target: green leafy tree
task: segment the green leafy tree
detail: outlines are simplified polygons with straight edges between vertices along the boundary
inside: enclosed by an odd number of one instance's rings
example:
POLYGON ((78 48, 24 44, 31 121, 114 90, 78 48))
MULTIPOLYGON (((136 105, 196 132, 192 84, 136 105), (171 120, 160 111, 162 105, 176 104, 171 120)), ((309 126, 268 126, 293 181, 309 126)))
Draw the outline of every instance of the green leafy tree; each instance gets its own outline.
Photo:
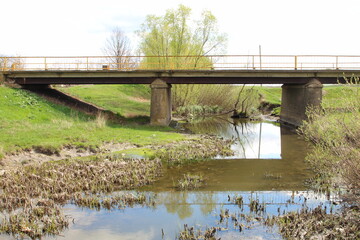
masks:
MULTIPOLYGON (((195 21, 191 19, 191 9, 183 5, 180 5, 176 10, 170 9, 162 16, 148 15, 145 21, 137 33, 140 38, 140 44, 139 49, 141 54, 147 57, 141 61, 141 68, 146 69, 211 69, 215 60, 208 56, 211 54, 224 53, 227 38, 225 34, 219 33, 216 18, 210 11, 203 11, 200 20, 195 21)), ((180 86, 175 84, 173 97, 174 107, 182 106, 186 104, 189 95, 193 89, 193 85, 180 86)))

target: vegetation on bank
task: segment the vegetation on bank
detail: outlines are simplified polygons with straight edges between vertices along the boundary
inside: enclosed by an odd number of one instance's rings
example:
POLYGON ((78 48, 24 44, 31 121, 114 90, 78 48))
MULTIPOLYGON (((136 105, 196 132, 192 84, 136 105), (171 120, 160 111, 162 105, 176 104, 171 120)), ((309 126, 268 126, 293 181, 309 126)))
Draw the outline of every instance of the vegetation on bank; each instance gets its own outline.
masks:
POLYGON ((146 85, 117 84, 119 85, 82 85, 67 87, 57 87, 57 89, 88 102, 107 110, 109 110, 124 117, 145 116, 149 116, 150 106, 150 87, 146 85))
POLYGON ((308 109, 308 119, 298 131, 304 135, 307 140, 313 142, 315 146, 312 152, 307 158, 308 161, 319 176, 321 180, 321 185, 330 188, 337 186, 350 192, 353 199, 354 198, 360 201, 360 124, 359 120, 360 116, 360 80, 356 77, 350 78, 348 84, 341 87, 336 87, 330 96, 334 96, 323 101, 322 109, 308 109), (336 104, 333 102, 336 97, 336 104))
POLYGON ((185 139, 183 135, 176 133, 171 128, 132 124, 124 125, 109 121, 102 116, 93 117, 71 109, 67 107, 51 103, 34 94, 22 89, 16 89, 0 86, 0 156, 32 149, 42 153, 55 154, 64 147, 85 149, 89 149, 96 152, 102 144, 109 142, 122 143, 126 142, 138 145, 144 145, 169 142, 185 139))
POLYGON ((359 223, 360 209, 360 127, 359 119, 360 117, 360 82, 358 77, 353 77, 347 80, 349 84, 324 88, 325 96, 321 109, 315 108, 308 110, 308 121, 305 121, 299 131, 307 140, 313 142, 314 146, 307 159, 310 165, 317 175, 313 182, 314 187, 331 191, 335 190, 340 191, 340 196, 343 201, 343 207, 340 212, 334 213, 328 213, 320 207, 310 211, 305 209, 297 213, 290 213, 276 219, 280 225, 280 230, 283 235, 288 238, 309 239, 317 238, 332 239, 360 239, 360 227, 359 223))

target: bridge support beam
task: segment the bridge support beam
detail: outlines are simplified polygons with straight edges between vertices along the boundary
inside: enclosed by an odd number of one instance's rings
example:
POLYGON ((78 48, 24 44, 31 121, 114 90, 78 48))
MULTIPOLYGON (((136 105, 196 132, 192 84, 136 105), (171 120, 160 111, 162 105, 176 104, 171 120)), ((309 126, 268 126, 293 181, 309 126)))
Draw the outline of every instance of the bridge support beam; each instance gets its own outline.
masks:
POLYGON ((172 110, 171 101, 171 85, 160 79, 156 79, 155 81, 151 83, 150 88, 151 86, 151 101, 150 124, 152 125, 163 126, 167 126, 170 124, 171 118, 171 108, 172 110))
POLYGON ((284 84, 282 87, 282 104, 281 109, 280 120, 283 122, 289 123, 296 126, 300 126, 302 123, 302 121, 307 119, 306 114, 306 110, 309 106, 320 107, 322 98, 322 86, 321 82, 317 79, 311 79, 308 83, 304 84, 284 84))

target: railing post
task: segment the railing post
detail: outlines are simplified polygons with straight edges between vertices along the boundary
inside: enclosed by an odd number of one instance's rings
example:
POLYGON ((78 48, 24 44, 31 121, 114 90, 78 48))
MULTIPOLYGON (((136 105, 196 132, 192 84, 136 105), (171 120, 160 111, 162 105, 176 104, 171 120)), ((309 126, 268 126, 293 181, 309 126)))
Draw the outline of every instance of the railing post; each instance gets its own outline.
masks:
POLYGON ((47 68, 47 61, 45 56, 44 61, 44 63, 45 71, 49 70, 47 68))
POLYGON ((3 70, 4 72, 7 71, 7 57, 5 57, 4 60, 3 66, 3 70))
POLYGON ((336 56, 336 70, 338 70, 339 69, 338 64, 338 56, 336 56))
POLYGON ((89 57, 86 58, 87 63, 87 67, 86 70, 89 71, 89 57))
POLYGON ((298 60, 296 55, 295 58, 295 70, 297 70, 298 60))
POLYGON ((255 70, 255 56, 253 54, 252 59, 253 70, 255 70))

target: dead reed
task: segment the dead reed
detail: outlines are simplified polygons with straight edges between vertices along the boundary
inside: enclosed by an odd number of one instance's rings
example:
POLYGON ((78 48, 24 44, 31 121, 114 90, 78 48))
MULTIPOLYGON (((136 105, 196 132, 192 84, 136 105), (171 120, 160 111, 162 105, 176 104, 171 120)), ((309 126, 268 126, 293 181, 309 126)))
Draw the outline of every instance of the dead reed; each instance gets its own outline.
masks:
POLYGON ((189 139, 189 140, 166 146, 164 146, 157 150, 155 156, 160 159, 166 163, 170 166, 185 164, 190 162, 194 162, 206 160, 213 158, 217 156, 228 156, 233 154, 233 152, 230 148, 233 140, 226 140, 221 138, 210 136, 203 136, 199 139, 189 139))
POLYGON ((31 165, 5 172, 0 178, 0 211, 4 212, 5 216, 0 225, 0 232, 10 234, 16 237, 28 236, 33 239, 49 234, 58 234, 69 225, 69 218, 63 215, 61 211, 61 206, 67 203, 73 203, 79 206, 97 209, 107 209, 122 208, 139 204, 152 206, 155 198, 150 198, 142 194, 125 194, 105 195, 116 191, 136 188, 151 183, 161 172, 161 163, 159 159, 127 159, 118 154, 112 154, 107 156, 78 160, 69 160, 57 162, 50 162, 39 165, 31 165))

